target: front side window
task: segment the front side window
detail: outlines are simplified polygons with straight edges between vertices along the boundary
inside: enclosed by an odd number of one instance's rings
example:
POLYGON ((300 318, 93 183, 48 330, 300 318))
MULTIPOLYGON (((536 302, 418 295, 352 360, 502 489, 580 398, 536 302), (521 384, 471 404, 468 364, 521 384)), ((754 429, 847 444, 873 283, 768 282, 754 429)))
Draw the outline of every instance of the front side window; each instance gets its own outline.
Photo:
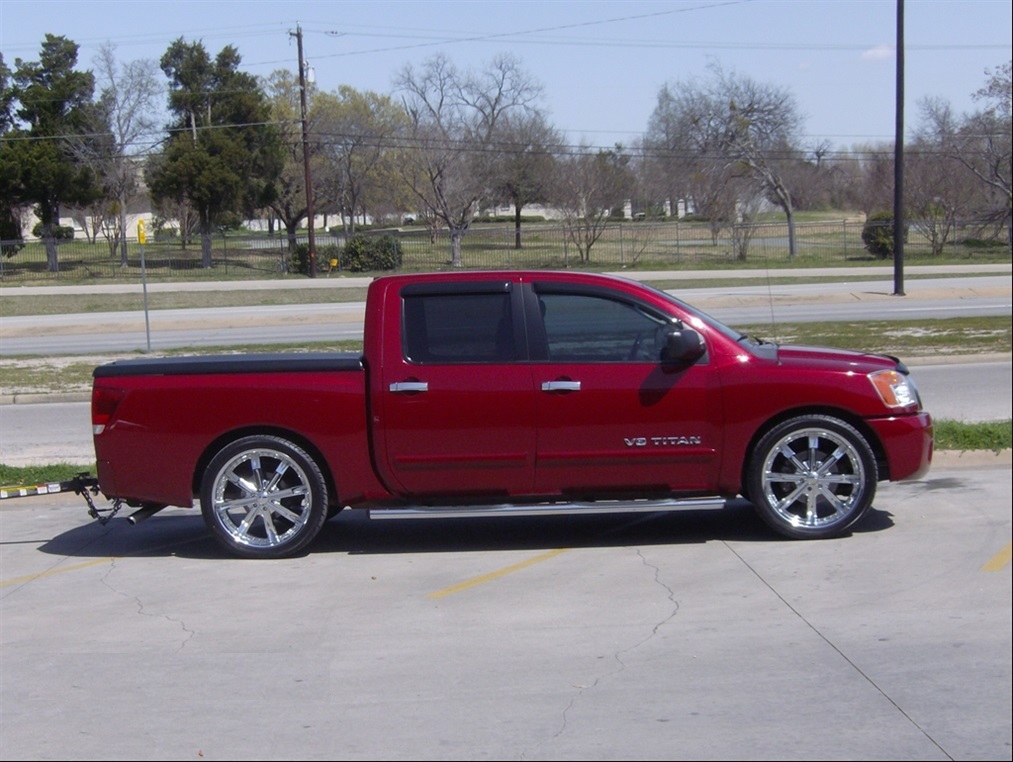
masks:
POLYGON ((671 325, 666 319, 631 303, 591 295, 541 293, 538 298, 543 315, 549 362, 659 362, 666 340, 666 329, 671 325))
POLYGON ((404 354, 409 361, 419 363, 469 363, 508 362, 517 358, 511 315, 511 295, 507 293, 470 293, 466 294, 433 294, 404 296, 403 317, 404 354))

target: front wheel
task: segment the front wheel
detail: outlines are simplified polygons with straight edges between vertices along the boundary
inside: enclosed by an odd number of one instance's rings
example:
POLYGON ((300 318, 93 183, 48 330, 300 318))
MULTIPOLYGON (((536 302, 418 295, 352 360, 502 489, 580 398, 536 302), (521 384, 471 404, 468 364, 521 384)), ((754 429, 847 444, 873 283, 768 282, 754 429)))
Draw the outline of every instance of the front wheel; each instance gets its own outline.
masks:
POLYGON ((786 421, 776 426, 760 440, 752 455, 746 477, 746 491, 762 519, 779 533, 797 539, 818 539, 840 535, 863 517, 871 505, 878 480, 876 460, 869 444, 859 431, 845 421, 829 416, 805 416, 786 421))
POLYGON ((215 455, 205 471, 201 486, 201 505, 203 518, 216 540, 232 553, 246 558, 279 558, 292 555, 303 549, 316 537, 328 515, 326 482, 316 462, 299 446, 283 438, 271 436, 248 436, 231 443, 215 455))

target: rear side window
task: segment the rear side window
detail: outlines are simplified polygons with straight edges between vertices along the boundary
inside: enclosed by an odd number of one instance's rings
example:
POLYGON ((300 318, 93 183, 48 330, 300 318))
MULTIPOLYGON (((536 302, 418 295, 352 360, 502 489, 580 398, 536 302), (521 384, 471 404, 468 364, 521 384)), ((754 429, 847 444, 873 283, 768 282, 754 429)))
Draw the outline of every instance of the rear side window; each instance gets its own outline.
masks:
POLYGON ((403 321, 404 353, 407 360, 419 363, 486 363, 514 361, 517 357, 511 310, 511 296, 509 292, 497 293, 435 294, 403 295, 403 321))

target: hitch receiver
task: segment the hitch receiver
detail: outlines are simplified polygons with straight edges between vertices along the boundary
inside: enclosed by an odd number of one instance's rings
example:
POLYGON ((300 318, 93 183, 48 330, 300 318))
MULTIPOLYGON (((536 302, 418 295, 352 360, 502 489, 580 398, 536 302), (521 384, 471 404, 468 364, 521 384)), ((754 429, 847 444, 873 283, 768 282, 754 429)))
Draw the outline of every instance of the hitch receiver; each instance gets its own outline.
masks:
POLYGON ((119 500, 114 500, 111 508, 101 509, 97 508, 91 496, 99 494, 98 479, 87 472, 78 473, 73 479, 59 482, 52 482, 33 485, 27 485, 0 487, 0 500, 12 498, 34 496, 67 492, 73 492, 82 496, 88 505, 88 515, 105 525, 119 511, 121 504, 119 500))

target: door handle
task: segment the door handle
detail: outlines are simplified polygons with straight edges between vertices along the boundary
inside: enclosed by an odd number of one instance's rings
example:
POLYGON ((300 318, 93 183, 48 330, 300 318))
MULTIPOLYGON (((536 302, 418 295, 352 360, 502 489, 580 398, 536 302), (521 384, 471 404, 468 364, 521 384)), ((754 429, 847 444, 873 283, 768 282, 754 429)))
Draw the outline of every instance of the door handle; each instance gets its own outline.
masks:
POLYGON ((388 390, 393 393, 419 393, 428 391, 428 383, 423 381, 404 381, 391 383, 388 390))
POLYGON ((544 392, 575 392, 581 390, 581 381, 563 380, 557 380, 555 381, 546 381, 541 384, 541 390, 544 392))

